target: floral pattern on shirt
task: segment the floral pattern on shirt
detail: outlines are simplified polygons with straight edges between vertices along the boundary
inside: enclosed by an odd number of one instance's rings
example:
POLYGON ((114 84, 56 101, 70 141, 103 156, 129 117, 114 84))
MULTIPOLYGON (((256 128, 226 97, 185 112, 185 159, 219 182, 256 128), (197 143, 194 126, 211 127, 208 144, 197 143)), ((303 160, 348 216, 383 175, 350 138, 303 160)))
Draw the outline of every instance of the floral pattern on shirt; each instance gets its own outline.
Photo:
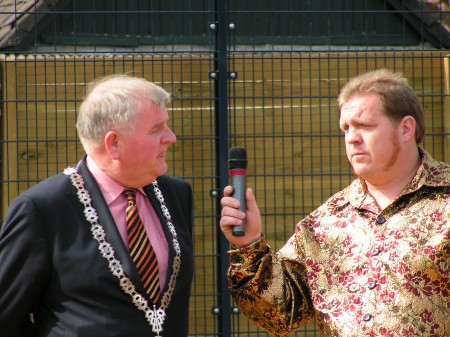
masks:
POLYGON ((414 178, 395 201, 382 211, 367 191, 363 179, 357 179, 348 187, 334 195, 321 206, 297 224, 294 234, 278 252, 272 252, 264 237, 251 246, 229 251, 231 264, 228 274, 228 281, 232 296, 243 313, 261 327, 278 336, 283 336, 316 318, 322 336, 331 337, 439 337, 450 336, 450 166, 435 160, 421 148, 422 162, 414 178))

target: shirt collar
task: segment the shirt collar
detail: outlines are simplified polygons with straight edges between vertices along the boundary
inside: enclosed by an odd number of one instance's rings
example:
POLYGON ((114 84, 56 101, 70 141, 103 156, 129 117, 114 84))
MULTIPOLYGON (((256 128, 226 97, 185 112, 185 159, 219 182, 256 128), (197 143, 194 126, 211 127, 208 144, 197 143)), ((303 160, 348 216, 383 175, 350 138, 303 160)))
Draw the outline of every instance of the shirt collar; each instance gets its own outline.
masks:
MULTIPOLYGON (((438 161, 431 157, 429 153, 423 149, 419 147, 419 153, 421 160, 421 162, 414 177, 401 193, 400 196, 417 191, 424 186, 437 187, 450 186, 450 167, 445 163, 438 161)), ((359 177, 350 184, 343 192, 344 197, 336 201, 336 206, 343 206, 348 203, 353 204, 356 208, 360 208, 364 204, 368 205, 368 198, 371 198, 367 189, 365 180, 359 177)))
MULTIPOLYGON (((94 160, 89 156, 87 156, 87 166, 97 182, 108 206, 121 195, 125 187, 110 177, 98 167, 94 160)), ((140 187, 139 191, 145 196, 147 196, 140 187)))
POLYGON ((421 158, 421 164, 419 167, 415 176, 411 182, 405 189, 402 194, 410 193, 419 189, 423 186, 438 187, 450 187, 450 168, 445 162, 438 161, 431 157, 429 153, 419 147, 419 151, 421 158))

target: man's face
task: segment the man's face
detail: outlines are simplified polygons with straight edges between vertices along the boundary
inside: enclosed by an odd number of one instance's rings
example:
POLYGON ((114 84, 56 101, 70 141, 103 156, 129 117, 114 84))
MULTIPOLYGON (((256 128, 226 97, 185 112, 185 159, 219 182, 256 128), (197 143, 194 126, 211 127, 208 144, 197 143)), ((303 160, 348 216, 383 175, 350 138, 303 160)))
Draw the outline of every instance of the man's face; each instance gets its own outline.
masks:
POLYGON ((166 155, 168 147, 176 141, 176 137, 167 124, 168 118, 168 114, 165 107, 157 108, 153 102, 148 101, 142 104, 141 108, 137 116, 137 124, 134 130, 120 135, 120 159, 119 174, 121 177, 121 181, 128 182, 127 187, 141 187, 148 184, 167 171, 166 155))
POLYGON ((383 179, 389 179, 392 173, 401 168, 401 163, 398 162, 399 154, 401 150, 400 133, 399 124, 395 122, 384 114, 382 110, 382 105, 378 96, 374 94, 369 95, 353 97, 341 107, 340 126, 345 135, 345 140, 347 156, 352 166, 355 173, 367 181, 375 184, 384 182, 383 179))

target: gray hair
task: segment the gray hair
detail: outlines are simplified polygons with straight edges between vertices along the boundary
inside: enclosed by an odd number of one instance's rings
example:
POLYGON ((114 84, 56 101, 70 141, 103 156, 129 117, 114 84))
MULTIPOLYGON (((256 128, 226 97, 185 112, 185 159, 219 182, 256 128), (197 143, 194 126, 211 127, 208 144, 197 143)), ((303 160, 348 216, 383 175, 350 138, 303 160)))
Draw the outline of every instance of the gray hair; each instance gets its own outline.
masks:
POLYGON ((126 132, 133 130, 137 122, 136 115, 142 105, 147 101, 152 101, 159 108, 165 106, 166 103, 171 101, 171 95, 159 86, 142 78, 134 77, 126 75, 111 75, 91 83, 86 96, 79 108, 78 116, 76 124, 76 128, 83 145, 92 144, 100 144, 104 136, 108 131, 115 130, 126 132))

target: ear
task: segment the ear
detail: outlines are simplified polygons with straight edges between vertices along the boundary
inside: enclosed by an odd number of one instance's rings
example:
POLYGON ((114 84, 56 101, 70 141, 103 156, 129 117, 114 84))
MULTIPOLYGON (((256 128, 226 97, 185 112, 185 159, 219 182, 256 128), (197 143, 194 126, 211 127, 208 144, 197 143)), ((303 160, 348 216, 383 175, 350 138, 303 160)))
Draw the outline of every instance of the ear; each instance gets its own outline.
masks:
POLYGON ((105 135, 104 140, 104 142, 105 148, 111 159, 118 159, 120 156, 120 151, 119 142, 120 134, 119 134, 115 131, 110 131, 105 135))
POLYGON ((408 115, 408 116, 403 117, 399 125, 402 138, 406 141, 412 139, 415 141, 416 122, 414 118, 413 117, 408 115))

